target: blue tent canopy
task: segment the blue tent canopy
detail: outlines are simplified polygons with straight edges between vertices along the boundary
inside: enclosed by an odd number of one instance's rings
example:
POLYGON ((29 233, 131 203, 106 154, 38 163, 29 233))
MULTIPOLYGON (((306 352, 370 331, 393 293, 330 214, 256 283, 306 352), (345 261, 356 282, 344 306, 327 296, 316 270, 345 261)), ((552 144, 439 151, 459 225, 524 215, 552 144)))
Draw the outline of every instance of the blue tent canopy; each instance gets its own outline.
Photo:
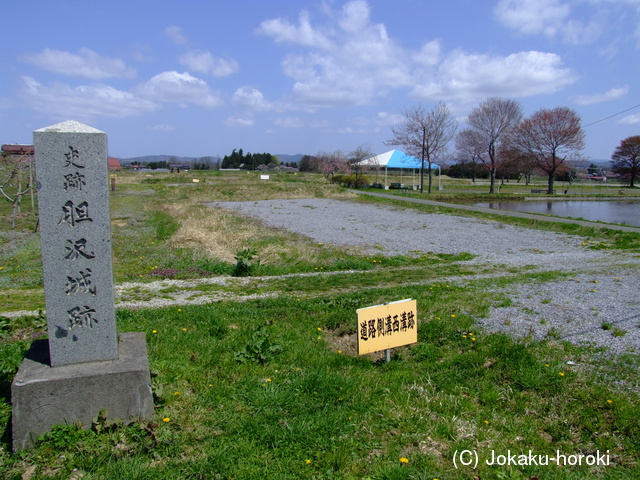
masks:
MULTIPOLYGON (((400 185, 403 186, 403 170, 407 169, 411 170, 411 181, 407 188, 415 188, 415 180, 413 176, 416 170, 420 170, 423 162, 419 159, 397 150, 391 150, 391 151, 369 158, 359 162, 359 166, 377 168, 384 168, 384 189, 388 188, 387 176, 389 169, 398 169, 400 172, 400 185)), ((431 171, 436 170, 440 170, 440 165, 431 162, 431 171)), ((429 170, 429 164, 425 159, 424 166, 425 170, 429 170)), ((421 183, 422 178, 418 179, 421 183)), ((437 179, 440 180, 440 174, 437 179)))
MULTIPOLYGON (((420 169, 422 164, 421 160, 398 150, 391 150, 391 151, 363 160, 359 165, 376 167, 377 166, 387 168, 410 169, 420 169)), ((440 169, 439 165, 432 163, 431 165, 431 169, 440 169)), ((425 160, 425 169, 429 168, 429 163, 425 160)))

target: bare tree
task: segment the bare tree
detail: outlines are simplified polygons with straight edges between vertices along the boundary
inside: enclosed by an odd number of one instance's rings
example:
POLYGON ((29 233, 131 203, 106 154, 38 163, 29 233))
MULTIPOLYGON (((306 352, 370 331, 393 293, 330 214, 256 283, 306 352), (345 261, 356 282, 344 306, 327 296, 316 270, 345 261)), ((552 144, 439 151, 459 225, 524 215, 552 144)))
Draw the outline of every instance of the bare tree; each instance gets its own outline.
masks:
POLYGON ((553 109, 541 109, 525 120, 513 131, 510 140, 510 145, 532 160, 537 168, 543 171, 548 177, 548 194, 553 194, 554 188, 554 178, 568 158, 576 158, 584 147, 584 132, 581 126, 581 120, 575 111, 566 107, 557 107, 553 109))
POLYGON ((636 135, 627 138, 621 141, 619 146, 615 150, 611 158, 612 172, 623 175, 628 175, 630 179, 630 187, 634 188, 636 180, 640 174, 640 135, 636 135))
POLYGON ((423 193, 425 160, 427 161, 429 178, 428 193, 431 193, 432 185, 432 162, 437 158, 444 155, 447 150, 449 142, 453 139, 457 129, 457 123, 450 109, 443 103, 439 103, 428 112, 423 105, 418 105, 401 112, 405 118, 404 123, 392 128, 393 138, 384 144, 389 145, 403 146, 407 154, 421 158, 420 181, 420 192, 423 193))
MULTIPOLYGON (((16 215, 20 212, 22 197, 28 193, 33 191, 34 180, 33 167, 33 155, 25 153, 20 155, 3 154, 0 160, 0 195, 12 204, 12 213, 11 226, 12 232, 15 228, 16 215)), ((32 208, 34 202, 32 197, 32 208)))
POLYGON ((517 181, 519 182, 524 177, 526 186, 530 184, 532 174, 536 168, 535 164, 532 158, 526 155, 520 151, 514 148, 506 142, 499 150, 498 154, 500 161, 500 170, 508 172, 511 175, 517 175, 517 181))
POLYGON ((516 127, 522 118, 522 108, 516 101, 503 99, 495 97, 491 97, 480 103, 468 116, 467 122, 471 130, 478 135, 477 141, 482 145, 483 149, 480 159, 490 172, 490 193, 495 193, 495 179, 499 161, 498 150, 501 142, 509 131, 516 127))
POLYGON ((475 183, 476 167, 477 163, 482 163, 482 155, 484 152, 484 148, 481 135, 476 131, 468 128, 459 132, 456 136, 455 141, 456 149, 458 153, 459 163, 462 164, 470 163, 472 167, 472 182, 475 183))
POLYGON ((363 166, 361 163, 365 160, 372 157, 373 154, 369 147, 365 145, 359 145, 356 149, 349 153, 348 157, 349 157, 348 161, 353 172, 355 172, 355 182, 358 186, 358 181, 363 175, 365 169, 376 168, 381 168, 378 166, 363 166))

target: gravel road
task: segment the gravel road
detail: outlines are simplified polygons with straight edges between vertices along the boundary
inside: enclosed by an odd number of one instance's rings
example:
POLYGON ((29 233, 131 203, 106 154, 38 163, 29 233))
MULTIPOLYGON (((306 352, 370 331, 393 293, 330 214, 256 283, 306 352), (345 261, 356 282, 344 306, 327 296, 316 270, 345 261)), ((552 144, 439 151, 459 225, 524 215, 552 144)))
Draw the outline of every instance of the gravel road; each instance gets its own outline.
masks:
POLYGON ((306 236, 317 242, 364 254, 418 255, 422 252, 447 253, 451 254, 467 252, 477 256, 470 263, 504 266, 505 271, 513 267, 527 267, 532 270, 572 272, 571 279, 513 286, 503 291, 511 300, 511 306, 492 309, 490 316, 479 320, 480 325, 489 331, 504 331, 517 337, 543 338, 549 336, 581 344, 590 344, 605 347, 612 353, 640 353, 640 300, 638 296, 640 259, 636 255, 601 249, 590 249, 587 239, 576 236, 533 230, 497 222, 449 215, 422 213, 414 210, 329 199, 296 199, 243 202, 216 202, 209 205, 214 208, 226 208, 258 220, 267 225, 288 230, 306 236))

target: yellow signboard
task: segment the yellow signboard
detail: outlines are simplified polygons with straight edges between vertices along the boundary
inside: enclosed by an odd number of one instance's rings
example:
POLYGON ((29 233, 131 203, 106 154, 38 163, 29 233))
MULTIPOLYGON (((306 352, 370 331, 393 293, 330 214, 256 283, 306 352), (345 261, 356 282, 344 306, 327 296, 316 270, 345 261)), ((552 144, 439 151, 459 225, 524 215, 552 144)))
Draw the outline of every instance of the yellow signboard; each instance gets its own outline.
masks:
POLYGON ((364 308, 357 310, 358 334, 358 354, 361 355, 388 349, 417 342, 417 300, 406 299, 397 302, 364 308))

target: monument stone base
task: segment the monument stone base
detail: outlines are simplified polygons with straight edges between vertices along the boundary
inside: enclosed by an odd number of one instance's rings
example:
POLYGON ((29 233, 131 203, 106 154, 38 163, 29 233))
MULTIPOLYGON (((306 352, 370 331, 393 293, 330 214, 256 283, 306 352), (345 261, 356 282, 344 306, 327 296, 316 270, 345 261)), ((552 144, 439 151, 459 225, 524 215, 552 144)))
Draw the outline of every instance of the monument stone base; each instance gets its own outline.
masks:
POLYGON ((106 410, 107 420, 128 422, 137 418, 152 419, 154 412, 145 334, 141 332, 121 333, 118 348, 118 359, 54 367, 50 367, 48 341, 42 340, 34 342, 12 383, 12 431, 14 452, 32 445, 37 437, 49 431, 54 425, 79 422, 85 425, 91 425, 93 418, 97 417, 101 410, 106 410))

